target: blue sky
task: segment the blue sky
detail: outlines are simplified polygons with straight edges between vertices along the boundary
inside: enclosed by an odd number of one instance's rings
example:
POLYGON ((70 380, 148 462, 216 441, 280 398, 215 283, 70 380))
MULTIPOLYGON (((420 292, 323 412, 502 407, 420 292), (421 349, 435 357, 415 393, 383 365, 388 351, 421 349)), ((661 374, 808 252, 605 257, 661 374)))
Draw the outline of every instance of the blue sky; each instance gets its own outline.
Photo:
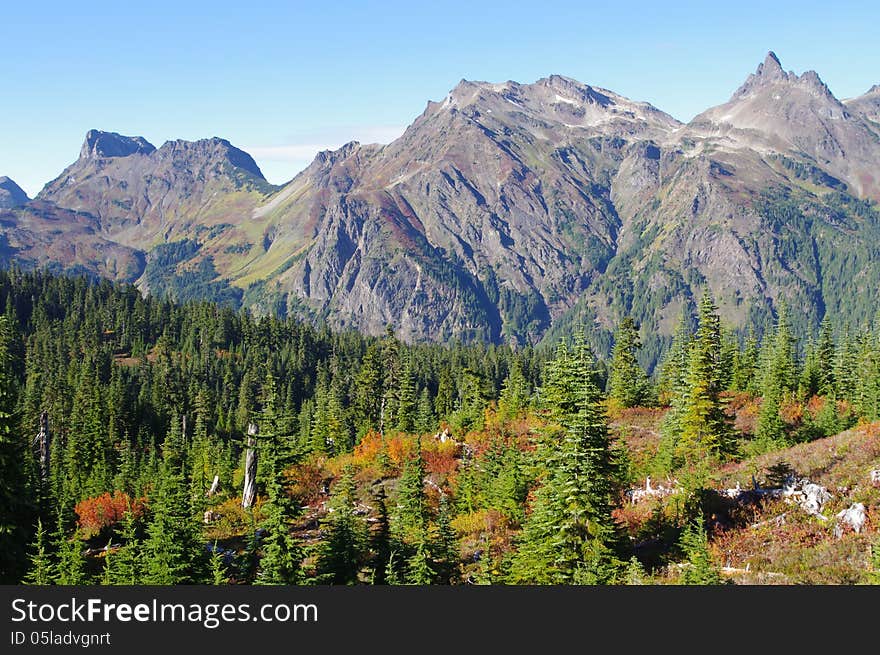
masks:
POLYGON ((287 181, 320 150, 352 140, 388 142, 423 110, 428 99, 439 100, 461 79, 530 82, 555 72, 653 104, 682 120, 725 100, 772 48, 788 71, 815 69, 839 98, 858 95, 880 81, 880 2, 641 2, 477 2, 293 2, 155 1, 139 3, 111 2, 6 2, 0 14, 0 59, 3 69, 0 103, 0 175, 10 175, 32 195, 76 158, 86 130, 95 128, 145 137, 158 147, 167 139, 221 136, 254 155, 270 182, 287 181))

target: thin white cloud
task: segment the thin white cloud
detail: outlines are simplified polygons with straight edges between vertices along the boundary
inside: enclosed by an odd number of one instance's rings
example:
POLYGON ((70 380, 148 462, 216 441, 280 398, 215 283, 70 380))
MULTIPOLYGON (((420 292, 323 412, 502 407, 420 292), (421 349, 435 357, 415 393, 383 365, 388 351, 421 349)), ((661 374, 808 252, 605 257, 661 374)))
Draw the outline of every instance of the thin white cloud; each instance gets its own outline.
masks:
POLYGON ((295 140, 288 140, 293 142, 275 145, 261 145, 245 146, 244 149, 256 159, 281 162, 286 161, 290 162, 294 161, 298 162, 304 159, 312 160, 318 152, 325 150, 334 150, 351 141, 358 141, 365 144, 372 143, 387 144, 399 137, 407 126, 362 126, 349 129, 334 130, 335 134, 323 134, 318 138, 295 140))
POLYGON ((258 161, 263 160, 278 162, 297 162, 308 159, 312 159, 319 151, 330 149, 336 149, 343 144, 290 144, 292 145, 260 146, 245 147, 244 150, 250 154, 258 161))
POLYGON ((339 128, 319 134, 313 133, 287 139, 282 144, 245 146, 244 150, 253 156, 267 180, 275 184, 280 184, 288 181, 309 165, 318 153, 325 150, 335 150, 351 141, 358 141, 363 144, 374 143, 387 144, 399 137, 407 126, 389 125, 355 126, 348 128, 339 128))

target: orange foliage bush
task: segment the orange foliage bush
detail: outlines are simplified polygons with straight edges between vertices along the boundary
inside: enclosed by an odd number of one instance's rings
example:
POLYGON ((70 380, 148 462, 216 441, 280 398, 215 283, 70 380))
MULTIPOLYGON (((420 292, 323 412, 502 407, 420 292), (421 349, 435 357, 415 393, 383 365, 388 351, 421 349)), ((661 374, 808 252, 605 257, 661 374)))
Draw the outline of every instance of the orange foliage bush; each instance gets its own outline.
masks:
MULTIPOLYGON (((740 405, 737 401, 737 406, 735 410, 735 416, 734 425, 735 429, 744 434, 754 434, 756 428, 758 415, 760 411, 761 399, 751 397, 746 394, 740 394, 745 397, 742 400, 740 405)), ((728 406, 728 410, 733 406, 733 402, 728 406)))
POLYGON ((383 450, 384 446, 382 437, 379 433, 372 430, 368 432, 354 448, 352 454, 352 463, 358 467, 365 467, 374 465, 378 456, 383 450))
POLYGON ((409 458, 410 453, 414 451, 414 444, 412 439, 407 439, 399 435, 385 439, 386 448, 389 459, 397 466, 401 466, 409 458))
POLYGON ((757 398, 748 392, 724 392, 720 395, 725 399, 727 409, 737 412, 748 406, 753 405, 756 399, 757 398))
POLYGON ((827 402, 826 397, 814 395, 807 401, 806 409, 814 419, 824 408, 827 402))
POLYGON ((290 490, 291 495, 306 504, 314 502, 321 496, 322 488, 327 476, 320 462, 305 462, 294 466, 286 471, 287 477, 291 483, 290 490))
POLYGON ((795 400, 785 400, 780 407, 780 416, 787 424, 796 426, 801 424, 804 416, 804 409, 803 405, 795 400))
POLYGON ((133 514, 138 517, 143 514, 145 506, 145 499, 131 499, 127 493, 117 490, 111 495, 108 491, 96 497, 85 499, 76 504, 75 511, 78 517, 78 524, 83 534, 84 538, 88 539, 117 524, 123 517, 130 507, 133 514))

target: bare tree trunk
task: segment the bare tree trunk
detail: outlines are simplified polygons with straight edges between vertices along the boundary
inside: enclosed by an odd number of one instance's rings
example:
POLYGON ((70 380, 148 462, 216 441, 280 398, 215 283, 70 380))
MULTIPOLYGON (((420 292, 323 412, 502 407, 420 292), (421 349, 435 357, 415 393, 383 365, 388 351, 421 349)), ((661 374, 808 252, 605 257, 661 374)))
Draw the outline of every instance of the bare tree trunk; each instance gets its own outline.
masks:
POLYGON ((51 449, 51 436, 48 424, 48 413, 44 410, 40 415, 40 428, 37 439, 39 444, 40 464, 41 478, 44 482, 48 479, 50 466, 51 449))
POLYGON ((257 461, 256 440, 255 438, 258 433, 258 428, 256 424, 250 423, 247 431, 248 435, 246 457, 244 484, 242 500, 242 508, 248 508, 252 506, 256 495, 256 483, 255 479, 257 470, 257 461))
POLYGON ((207 497, 210 497, 217 493, 219 489, 219 475, 215 475, 212 482, 210 488, 206 494, 207 497))

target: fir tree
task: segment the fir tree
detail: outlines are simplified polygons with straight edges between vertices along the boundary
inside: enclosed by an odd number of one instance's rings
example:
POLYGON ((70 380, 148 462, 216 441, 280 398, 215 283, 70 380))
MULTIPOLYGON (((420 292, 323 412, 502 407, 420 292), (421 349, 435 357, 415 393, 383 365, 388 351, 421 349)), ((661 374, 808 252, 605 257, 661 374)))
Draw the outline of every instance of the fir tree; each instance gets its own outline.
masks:
POLYGON ((680 317, 675 329, 672 342, 661 363, 657 386, 658 399, 661 404, 669 404, 674 397, 680 394, 685 385, 685 376, 688 366, 688 355, 693 337, 691 330, 691 318, 684 306, 680 317))
POLYGON ((612 353, 611 372, 608 382, 608 397, 622 407, 627 408, 646 404, 649 399, 649 382, 646 374, 637 361, 637 353, 641 346, 637 327, 633 319, 627 315, 621 322, 615 334, 615 341, 612 353))
POLYGON ((798 396, 802 398, 809 398, 818 394, 821 383, 822 376, 819 369, 818 360, 817 347, 811 340, 807 344, 799 378, 798 391, 798 396))
POLYGON ((430 551, 429 543, 422 537, 416 544, 415 551, 407 561, 407 566, 406 583, 412 585, 430 585, 434 580, 435 573, 430 551))
POLYGON ((86 560, 83 545, 79 533, 75 530, 71 536, 67 536, 63 526, 63 521, 59 519, 59 523, 54 540, 55 549, 58 553, 58 565, 55 571, 55 583, 59 585, 72 586, 86 584, 88 580, 86 569, 86 560))
POLYGON ((33 548, 33 552, 30 556, 30 569, 22 581, 29 585, 48 585, 52 584, 55 577, 54 565, 48 551, 48 542, 45 529, 43 528, 42 521, 38 519, 37 528, 34 540, 33 548))
POLYGON ((484 428, 485 410, 487 398, 484 378, 477 372, 467 367, 463 372, 461 382, 459 386, 459 404, 451 419, 462 432, 472 429, 480 429, 484 428))
POLYGON ((422 434, 433 431, 437 425, 436 419, 434 415, 433 404, 427 387, 423 387, 419 395, 418 403, 416 409, 416 431, 422 434))
POLYGON ((416 451, 405 465, 398 485, 397 502, 391 526, 395 535, 401 542, 414 544, 427 541, 427 532, 428 520, 427 505, 424 487, 425 471, 421 448, 421 438, 416 441, 416 451))
POLYGON ((382 395, 382 377, 381 358, 377 344, 371 344, 367 349, 362 361, 354 386, 354 397, 353 401, 355 420, 362 435, 371 429, 379 429, 380 413, 380 407, 382 395))
POLYGON ((259 562, 256 584, 273 585, 296 584, 301 576, 302 551, 298 543, 291 534, 290 523, 297 511, 295 504, 288 492, 288 483, 285 471, 295 460, 291 436, 283 433, 282 427, 284 423, 279 402, 274 376, 269 372, 264 387, 263 410, 260 416, 260 440, 262 444, 262 459, 267 498, 263 506, 265 517, 262 526, 266 532, 262 546, 262 557, 259 562))
POLYGON ((583 334, 579 334, 571 354, 563 347, 559 348, 552 367, 551 390, 548 401, 554 403, 551 412, 563 429, 561 437, 544 443, 547 474, 536 494, 532 511, 525 523, 519 549, 513 564, 513 581, 544 584, 575 583, 602 584, 614 582, 619 575, 622 564, 617 556, 621 541, 620 531, 612 516, 614 483, 617 473, 602 397, 595 383, 594 361, 583 334))
POLYGON ((410 433, 414 431, 416 424, 416 417, 418 399, 413 367, 412 356, 407 356, 404 360, 403 368, 400 375, 397 393, 397 412, 395 429, 410 433))
POLYGON ((732 447, 731 431, 724 412, 724 406, 721 398, 723 374, 721 370, 721 332, 717 309, 708 293, 700 303, 699 327, 687 354, 687 366, 680 387, 673 395, 672 408, 664 420, 663 430, 666 443, 663 447, 671 446, 675 462, 688 464, 701 461, 708 456, 719 457, 729 453, 732 447))
POLYGON ((386 571, 390 565, 392 549, 390 523, 384 488, 380 486, 374 495, 378 515, 374 530, 370 536, 370 549, 372 553, 372 584, 379 585, 386 583, 386 571))
POLYGON ((530 386, 522 370, 522 364, 517 356, 512 361, 509 373, 504 382, 499 400, 499 411, 502 419, 509 420, 513 419, 528 405, 531 394, 530 386))
POLYGON ((641 585, 645 584, 646 573, 643 566, 636 556, 632 556, 629 561, 624 576, 625 584, 630 585, 641 585))
POLYGON ((855 338, 850 334, 849 330, 845 329, 836 352, 833 373, 836 395, 838 399, 853 401, 857 386, 858 350, 855 338))
POLYGON ((434 402, 435 410, 436 414, 439 419, 448 419, 456 408, 455 399, 458 394, 454 379, 448 367, 443 367, 439 373, 437 391, 434 402))
POLYGON ((826 314, 821 323, 819 339, 815 350, 816 356, 816 368, 818 375, 816 393, 827 396, 834 394, 836 386, 834 372, 835 346, 831 322, 826 314))
POLYGON ((113 555, 113 563, 111 571, 107 576, 107 584, 116 585, 140 585, 143 578, 142 545, 138 532, 139 522, 130 506, 122 517, 122 525, 120 533, 122 544, 113 555))
POLYGON ((201 536, 201 527, 196 518, 188 483, 184 474, 183 441, 182 433, 175 414, 170 431, 163 444, 163 457, 158 481, 150 497, 152 516, 147 528, 147 537, 143 545, 144 559, 144 583, 149 584, 164 585, 204 583, 207 579, 207 552, 201 536))
POLYGON ((734 354, 733 367, 733 373, 731 381, 730 388, 735 391, 757 391, 755 384, 756 372, 759 354, 758 342, 754 334, 754 330, 751 327, 745 342, 745 347, 743 351, 738 351, 734 354))
POLYGON ((403 584, 403 580, 397 560, 399 556, 396 551, 391 551, 384 571, 383 578, 388 585, 399 585, 403 584))
POLYGON ((322 529, 325 535, 319 547, 317 567, 319 581, 331 584, 357 584, 360 570, 365 562, 368 537, 366 523, 355 514, 356 492, 352 468, 348 468, 337 483, 331 503, 332 510, 323 523, 322 529))
POLYGON ((382 369, 384 374, 382 385, 382 397, 380 403, 380 421, 379 428, 381 433, 395 425, 397 421, 397 415, 401 367, 400 354, 401 344, 394 334, 392 327, 388 324, 384 337, 381 342, 382 369))
POLYGON ((218 586, 227 584, 229 579, 228 572, 224 560, 223 552, 218 549, 216 540, 212 548, 212 554, 210 562, 210 570, 211 584, 218 586))
POLYGON ((459 575, 461 558, 458 538, 451 524, 452 510, 448 495, 441 495, 437 524, 435 546, 435 554, 432 559, 436 563, 437 577, 442 584, 453 584, 459 575))
POLYGON ((785 427, 779 412, 786 393, 796 390, 797 366, 795 355, 795 340, 791 334, 786 306, 783 304, 780 309, 775 330, 763 353, 764 364, 762 374, 762 403, 758 418, 755 435, 756 440, 763 450, 779 447, 786 442, 785 427))
POLYGON ((721 577, 717 566, 713 563, 708 544, 708 539, 705 531, 697 521, 691 521, 685 527, 680 540, 681 547, 687 559, 687 564, 682 574, 681 583, 687 585, 716 585, 721 583, 721 577))
POLYGON ((857 380, 854 391, 854 402, 856 410, 860 416, 870 421, 876 420, 880 415, 880 349, 877 338, 870 330, 864 330, 858 338, 857 380))

